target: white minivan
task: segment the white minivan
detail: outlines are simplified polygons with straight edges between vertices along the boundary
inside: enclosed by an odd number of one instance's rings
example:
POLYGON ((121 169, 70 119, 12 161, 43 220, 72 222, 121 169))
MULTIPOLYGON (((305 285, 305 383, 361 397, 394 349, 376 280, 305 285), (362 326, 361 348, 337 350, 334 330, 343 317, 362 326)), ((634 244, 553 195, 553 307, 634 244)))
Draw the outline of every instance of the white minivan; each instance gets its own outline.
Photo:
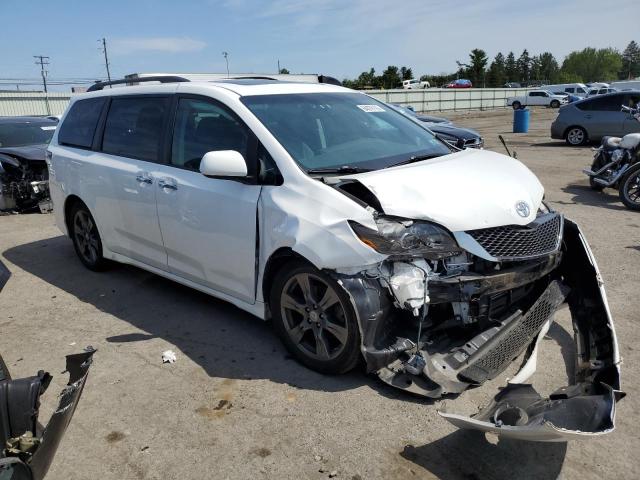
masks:
POLYGON ((93 85, 87 94, 74 96, 49 147, 50 186, 58 227, 70 236, 81 262, 91 270, 102 270, 112 261, 131 264, 230 302, 262 319, 270 319, 287 348, 306 366, 327 373, 345 373, 363 360, 367 370, 394 387, 432 398, 465 390, 498 376, 518 357, 524 365, 480 418, 441 412, 454 424, 520 438, 551 440, 609 432, 613 426, 616 399, 620 398, 619 357, 615 333, 595 260, 577 225, 543 203, 544 189, 532 172, 516 159, 486 150, 459 150, 436 137, 428 128, 364 94, 338 86, 253 79, 189 82, 177 77, 151 78, 136 86, 120 86, 124 81, 93 85), (578 344, 577 375, 552 401, 542 399, 526 381, 535 370, 537 346, 549 327, 557 307, 566 302, 572 311, 578 344))

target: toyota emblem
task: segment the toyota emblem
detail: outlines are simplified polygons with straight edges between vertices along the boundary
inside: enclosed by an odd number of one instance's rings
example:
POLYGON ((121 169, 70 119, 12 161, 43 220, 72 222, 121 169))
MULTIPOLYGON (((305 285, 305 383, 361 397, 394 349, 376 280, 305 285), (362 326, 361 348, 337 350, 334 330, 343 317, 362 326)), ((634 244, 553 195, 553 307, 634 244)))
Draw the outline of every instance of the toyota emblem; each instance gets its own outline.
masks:
POLYGON ((530 213, 530 209, 529 205, 525 202, 524 201, 520 201, 515 204, 515 209, 518 215, 524 218, 528 217, 530 213))

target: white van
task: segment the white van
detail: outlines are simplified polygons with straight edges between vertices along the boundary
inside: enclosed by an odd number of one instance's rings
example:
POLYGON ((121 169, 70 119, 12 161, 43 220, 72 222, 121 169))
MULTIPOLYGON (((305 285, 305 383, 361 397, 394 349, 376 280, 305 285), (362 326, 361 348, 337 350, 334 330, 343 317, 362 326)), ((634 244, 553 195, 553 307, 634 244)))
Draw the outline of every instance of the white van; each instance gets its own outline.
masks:
POLYGON ((610 86, 620 91, 633 90, 640 90, 640 80, 629 80, 623 81, 612 82, 610 86))
POLYGON ((396 388, 432 398, 463 391, 497 377, 516 360, 523 358, 523 365, 487 411, 486 420, 441 412, 454 425, 536 440, 556 440, 612 432, 620 361, 614 328, 596 262, 578 226, 543 202, 544 188, 532 172, 518 160, 489 150, 460 150, 439 139, 423 122, 411 119, 366 94, 334 85, 247 79, 193 82, 174 77, 154 79, 163 84, 118 87, 129 79, 92 85, 88 94, 74 96, 46 152, 57 226, 70 236, 80 261, 90 270, 102 270, 112 261, 131 264, 229 302, 271 323, 291 353, 303 364, 322 373, 345 373, 364 360, 369 372, 396 388), (537 346, 546 334, 557 308, 569 304, 577 345, 576 387, 563 387, 553 400, 543 401, 526 381, 535 370, 537 346))
POLYGON ((581 97, 586 97, 588 93, 588 88, 585 84, 581 83, 570 83, 566 84, 545 85, 540 88, 550 91, 555 94, 570 94, 581 97))
POLYGON ((409 79, 411 80, 404 80, 402 83, 402 88, 405 89, 423 89, 428 88, 430 87, 430 83, 426 81, 422 81, 414 79, 409 79))

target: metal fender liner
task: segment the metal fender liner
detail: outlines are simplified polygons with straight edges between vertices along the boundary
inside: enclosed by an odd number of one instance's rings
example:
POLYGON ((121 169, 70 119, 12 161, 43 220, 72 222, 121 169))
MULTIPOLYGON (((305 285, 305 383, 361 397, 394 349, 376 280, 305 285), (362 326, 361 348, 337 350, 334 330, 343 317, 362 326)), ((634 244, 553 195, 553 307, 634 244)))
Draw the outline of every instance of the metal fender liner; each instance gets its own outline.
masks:
POLYGON ((507 387, 503 388, 489 405, 473 416, 458 415, 441 410, 439 414, 458 427, 480 430, 518 439, 541 441, 563 441, 573 438, 605 434, 614 430, 616 402, 626 395, 620 391, 620 360, 617 341, 601 277, 594 258, 584 237, 575 223, 566 220, 565 227, 563 260, 559 267, 564 283, 571 289, 567 299, 572 317, 576 346, 576 373, 569 386, 558 389, 547 398, 542 398, 530 384, 513 382, 525 382, 532 371, 531 364, 535 364, 535 356, 530 357, 521 370, 528 375, 517 375, 507 387))

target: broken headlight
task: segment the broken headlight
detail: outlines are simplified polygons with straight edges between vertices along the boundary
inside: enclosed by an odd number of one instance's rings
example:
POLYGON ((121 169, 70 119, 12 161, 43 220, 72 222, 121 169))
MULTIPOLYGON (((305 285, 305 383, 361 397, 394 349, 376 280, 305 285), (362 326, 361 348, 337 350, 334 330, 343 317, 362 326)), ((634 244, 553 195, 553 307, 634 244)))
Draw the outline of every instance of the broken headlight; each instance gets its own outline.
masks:
POLYGON ((403 256, 420 257, 435 260, 457 255, 462 251, 453 238, 444 228, 432 223, 399 218, 381 217, 376 217, 377 230, 373 230, 353 221, 349 221, 350 226, 358 238, 366 245, 383 254, 395 256, 403 256))

